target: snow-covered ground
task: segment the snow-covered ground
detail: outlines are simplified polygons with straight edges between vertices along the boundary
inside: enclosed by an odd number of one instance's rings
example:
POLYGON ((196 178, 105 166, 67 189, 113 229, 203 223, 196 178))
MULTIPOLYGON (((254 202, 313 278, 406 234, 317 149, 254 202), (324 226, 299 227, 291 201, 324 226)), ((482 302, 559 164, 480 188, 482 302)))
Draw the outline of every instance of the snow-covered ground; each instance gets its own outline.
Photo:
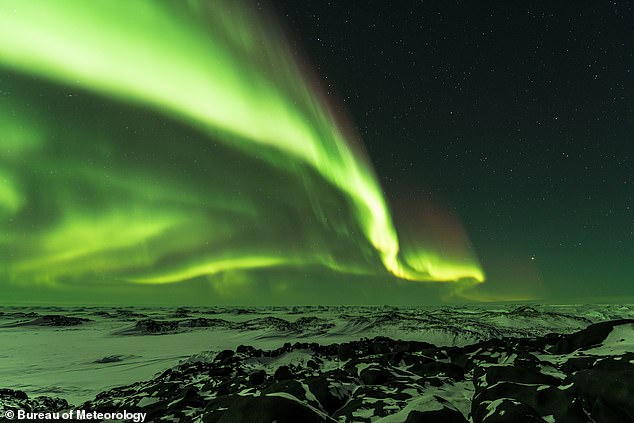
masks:
MULTIPOLYGON (((418 307, 281 307, 259 308, 176 308, 38 307, 0 307, 0 387, 21 390, 30 395, 44 395, 62 397, 75 404, 91 399, 99 392, 118 386, 144 380, 193 356, 206 357, 226 349, 234 349, 240 345, 251 345, 263 349, 275 349, 288 342, 315 342, 325 345, 378 336, 387 336, 395 339, 424 341, 437 345, 462 346, 493 338, 542 336, 551 332, 570 333, 604 320, 634 317, 634 305, 535 305, 527 306, 498 304, 484 306, 418 307), (48 314, 89 320, 83 321, 41 319, 48 314)), ((633 350, 631 329, 626 327, 609 336, 618 338, 607 347, 598 347, 595 355, 610 354, 633 350)))

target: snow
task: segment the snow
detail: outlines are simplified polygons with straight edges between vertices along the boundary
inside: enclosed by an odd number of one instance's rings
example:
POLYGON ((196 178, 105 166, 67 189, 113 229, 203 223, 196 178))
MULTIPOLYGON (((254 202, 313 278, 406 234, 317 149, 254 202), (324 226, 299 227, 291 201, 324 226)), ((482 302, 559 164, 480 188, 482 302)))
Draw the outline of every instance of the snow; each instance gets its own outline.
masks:
POLYGON ((487 411, 488 411, 483 420, 485 420, 490 417, 494 415, 496 412, 498 407, 507 399, 503 398, 499 399, 497 399, 488 403, 486 407, 487 411))
POLYGON ((328 416, 324 413, 316 408, 305 402, 300 400, 293 395, 285 392, 276 392, 272 393, 266 394, 266 396, 273 397, 281 397, 289 400, 294 401, 310 409, 316 413, 320 416, 325 420, 328 416))
POLYGON ((370 408, 366 409, 355 410, 352 414, 354 417, 363 418, 370 418, 374 416, 374 409, 370 408))
MULTIPOLYGON (((158 335, 122 334, 134 328, 137 321, 149 318, 157 320, 188 320, 171 317, 175 308, 137 307, 130 309, 145 316, 116 315, 115 309, 107 307, 0 307, 0 360, 0 378, 4 387, 22 390, 31 395, 46 395, 63 397, 75 405, 93 398, 96 393, 115 387, 149 379, 184 360, 211 359, 221 350, 233 349, 242 344, 264 349, 275 349, 287 342, 317 342, 323 345, 345 342, 363 337, 386 336, 397 339, 423 341, 438 345, 464 345, 499 336, 538 336, 550 332, 572 333, 593 321, 634 316, 634 307, 618 305, 573 305, 533 306, 538 312, 523 313, 513 312, 518 305, 496 305, 483 306, 417 307, 384 308, 378 307, 297 307, 253 308, 242 314, 231 308, 190 308, 190 318, 221 319, 231 323, 234 327, 183 328, 177 333, 158 335), (68 327, 10 326, 33 318, 13 316, 15 312, 35 312, 41 315, 54 314, 92 319, 84 324, 68 327), (317 317, 335 326, 318 333, 313 330, 284 332, 266 324, 271 316, 293 322, 303 317, 317 317), (108 356, 121 356, 121 361, 102 363, 94 362, 108 356), (96 312, 110 312, 112 317, 100 316, 96 312), (254 322, 261 324, 252 329, 246 327, 254 322), (351 321, 363 322, 353 327, 351 321)), ((585 351, 583 355, 618 355, 634 350, 634 329, 631 324, 616 327, 601 346, 585 351)), ((309 351, 295 351, 273 359, 261 358, 253 362, 254 368, 264 368, 269 374, 274 367, 284 364, 304 364, 310 357, 309 351)), ((326 371, 341 364, 333 360, 328 360, 319 366, 326 371)), ((573 355, 553 357, 544 356, 556 364, 564 361, 573 355)), ((509 365, 515 359, 514 355, 499 358, 509 365)), ((559 376, 555 370, 542 367, 544 373, 559 376)))
POLYGON ((629 324, 615 325, 612 330, 601 345, 591 349, 586 350, 584 354, 599 356, 608 356, 621 355, 630 352, 634 352, 634 324, 629 324))

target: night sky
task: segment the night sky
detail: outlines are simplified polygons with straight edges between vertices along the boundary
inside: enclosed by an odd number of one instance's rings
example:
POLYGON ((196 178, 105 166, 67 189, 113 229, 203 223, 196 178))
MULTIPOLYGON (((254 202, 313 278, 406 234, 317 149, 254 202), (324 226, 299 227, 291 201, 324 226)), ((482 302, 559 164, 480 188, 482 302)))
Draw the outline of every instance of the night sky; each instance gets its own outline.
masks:
POLYGON ((133 2, 60 0, 40 4, 8 1, 0 5, 0 37, 14 41, 0 45, 0 294, 7 302, 145 304, 419 304, 472 301, 631 301, 634 297, 634 168, 632 164, 634 32, 632 2, 539 3, 482 5, 459 2, 341 2, 271 0, 267 2, 133 2))
POLYGON ((387 197, 397 206, 403 195, 437 199, 458 212, 485 269, 490 285, 502 286, 519 283, 540 288, 548 298, 620 296, 634 294, 634 144, 634 15, 632 2, 507 2, 421 1, 402 3, 371 1, 361 7, 350 2, 275 2, 291 34, 299 39, 297 46, 307 54, 330 95, 342 98, 358 126, 387 197))

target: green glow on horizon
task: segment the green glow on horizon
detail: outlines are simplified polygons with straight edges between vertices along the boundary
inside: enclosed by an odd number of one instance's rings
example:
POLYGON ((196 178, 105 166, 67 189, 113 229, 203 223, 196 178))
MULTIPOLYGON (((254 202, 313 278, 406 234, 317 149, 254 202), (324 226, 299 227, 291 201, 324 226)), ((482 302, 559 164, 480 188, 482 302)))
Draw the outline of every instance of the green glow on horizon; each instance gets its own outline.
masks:
MULTIPOLYGON (((194 2, 139 0, 124 3, 105 0, 0 1, 0 38, 11 41, 0 43, 0 66, 159 112, 203 132, 250 157, 261 156, 274 168, 292 167, 301 181, 301 165, 306 165, 347 199, 354 220, 386 269, 399 278, 417 281, 485 280, 475 256, 451 258, 423 249, 405 251, 400 243, 387 203, 367 158, 351 146, 352 139, 336 123, 332 113, 315 93, 286 48, 281 36, 250 14, 248 9, 228 2, 194 2)), ((9 260, 11 280, 36 279, 43 273, 53 280, 115 270, 118 278, 133 282, 154 283, 176 282, 225 271, 280 266, 319 265, 342 272, 377 273, 374 264, 360 265, 357 259, 347 262, 321 250, 309 253, 293 254, 266 246, 264 252, 245 255, 243 247, 230 250, 223 258, 195 250, 205 242, 231 239, 242 233, 231 219, 217 217, 221 209, 229 209, 249 220, 260 214, 259 206, 247 198, 225 201, 202 198, 203 188, 182 183, 149 184, 143 170, 127 164, 124 169, 102 170, 81 162, 59 167, 67 181, 55 199, 64 215, 58 222, 18 242, 18 231, 7 230, 0 245, 19 246, 20 259, 9 260), (108 206, 92 212, 87 205, 78 206, 72 183, 88 183, 108 206), (158 264, 159 258, 176 251, 194 252, 195 258, 158 264), (172 199, 179 205, 165 210, 161 204, 172 199), (200 209, 214 209, 212 217, 200 209)), ((16 169, 19 156, 31 154, 49 143, 69 143, 82 138, 104 140, 96 143, 107 157, 111 141, 108 134, 87 134, 85 128, 69 130, 67 138, 45 139, 46 127, 41 116, 23 110, 20 123, 1 123, 0 132, 3 144, 0 153, 0 213, 16 214, 29 205, 29 194, 22 191, 8 169, 16 169)), ((353 228, 336 229, 352 239, 353 228)), ((0 104, 0 111, 15 107, 10 103, 0 104)))

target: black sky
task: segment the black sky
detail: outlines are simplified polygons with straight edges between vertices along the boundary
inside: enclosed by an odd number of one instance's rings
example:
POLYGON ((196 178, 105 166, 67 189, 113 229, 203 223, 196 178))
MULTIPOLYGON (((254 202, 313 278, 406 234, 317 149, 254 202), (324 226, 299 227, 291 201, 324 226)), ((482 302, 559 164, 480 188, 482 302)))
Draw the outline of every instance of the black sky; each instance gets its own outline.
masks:
POLYGON ((634 176, 632 135, 634 131, 634 24, 633 3, 625 1, 575 2, 504 2, 428 1, 406 2, 295 1, 277 0, 271 5, 285 26, 299 55, 307 57, 321 83, 323 91, 344 104, 358 128, 388 198, 396 208, 405 194, 442 202, 458 212, 489 277, 489 286, 522 285, 541 288, 548 298, 602 298, 634 295, 634 176))

